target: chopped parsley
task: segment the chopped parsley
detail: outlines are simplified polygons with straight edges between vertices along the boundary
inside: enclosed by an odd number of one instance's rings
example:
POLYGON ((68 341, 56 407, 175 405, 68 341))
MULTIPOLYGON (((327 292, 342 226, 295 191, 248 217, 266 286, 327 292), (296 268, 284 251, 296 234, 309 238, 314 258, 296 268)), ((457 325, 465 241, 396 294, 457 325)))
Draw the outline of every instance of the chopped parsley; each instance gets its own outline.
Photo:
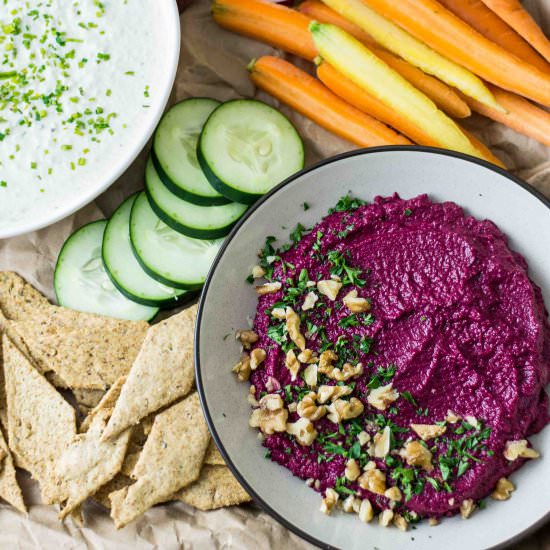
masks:
POLYGON ((396 367, 394 364, 390 364, 386 367, 378 367, 376 374, 371 378, 367 385, 367 388, 372 390, 388 384, 393 378, 396 372, 396 367))
POLYGON ((357 198, 352 197, 348 192, 348 194, 340 198, 336 204, 333 208, 329 209, 328 213, 331 214, 335 212, 353 211, 366 204, 364 200, 357 198))

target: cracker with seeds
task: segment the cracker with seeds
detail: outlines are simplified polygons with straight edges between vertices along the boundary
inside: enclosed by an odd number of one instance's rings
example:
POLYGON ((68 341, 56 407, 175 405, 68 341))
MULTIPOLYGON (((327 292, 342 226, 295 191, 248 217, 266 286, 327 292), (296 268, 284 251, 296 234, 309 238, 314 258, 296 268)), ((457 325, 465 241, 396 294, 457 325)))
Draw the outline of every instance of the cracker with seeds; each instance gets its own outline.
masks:
POLYGON ((82 423, 79 430, 82 433, 87 431, 93 420, 96 415, 105 411, 109 412, 108 418, 109 418, 119 397, 120 397, 121 390, 125 382, 126 378, 125 376, 121 376, 101 398, 94 408, 93 407, 82 423))
POLYGON ((175 498, 204 511, 241 504, 252 500, 233 475, 227 466, 217 466, 205 465, 202 470, 199 479, 194 483, 176 493, 175 498))
POLYGON ((196 305, 150 328, 137 358, 132 367, 104 434, 105 439, 112 437, 131 426, 137 424, 145 417, 187 395, 193 386, 194 380, 194 370, 193 347, 194 325, 197 309, 196 305))
POLYGON ((31 316, 39 310, 52 307, 47 298, 43 295, 31 285, 14 272, 4 271, 0 271, 0 308, 7 318, 15 320, 31 316))
POLYGON ((100 504, 105 508, 110 510, 111 508, 110 494, 126 488, 134 483, 134 482, 129 476, 119 473, 111 480, 96 491, 92 497, 92 499, 100 504))
POLYGON ((211 440, 205 456, 204 463, 208 465, 214 465, 225 466, 225 462, 212 438, 211 440))
POLYGON ((193 394, 156 416, 151 432, 132 474, 136 482, 132 485, 111 494, 111 515, 117 527, 121 528, 141 515, 153 505, 170 499, 175 492, 198 479, 210 438, 197 393, 193 394))
POLYGON ((16 478, 16 474, 14 462, 3 434, 0 429, 0 453, 3 457, 1 461, 0 476, 0 497, 16 508, 19 512, 28 513, 25 505, 20 487, 16 478))

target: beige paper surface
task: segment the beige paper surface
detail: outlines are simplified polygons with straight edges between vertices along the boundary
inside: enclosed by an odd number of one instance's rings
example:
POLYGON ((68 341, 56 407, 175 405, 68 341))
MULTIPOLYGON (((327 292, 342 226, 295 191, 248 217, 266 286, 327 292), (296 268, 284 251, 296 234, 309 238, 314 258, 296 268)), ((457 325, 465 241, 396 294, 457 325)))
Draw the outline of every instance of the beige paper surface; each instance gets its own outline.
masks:
MULTIPOLYGON (((81 549, 79 548, 134 550, 161 548, 165 550, 180 548, 199 550, 215 548, 262 549, 266 548, 299 550, 312 547, 290 533, 254 505, 249 505, 210 512, 201 512, 181 503, 158 506, 121 531, 116 530, 106 511, 90 502, 84 507, 85 527, 79 528, 69 519, 63 524, 58 522, 56 508, 41 505, 36 485, 22 472, 20 478, 30 510, 28 519, 6 505, 0 503, 0 548, 81 549)), ((247 77, 246 66, 251 58, 274 52, 271 48, 218 29, 209 16, 209 0, 197 0, 182 16, 182 48, 179 71, 171 102, 190 96, 209 96, 221 100, 245 96, 255 96, 274 105, 280 106, 263 93, 256 93, 247 77)), ((70 233, 85 223, 110 215, 125 197, 143 186, 144 152, 126 174, 97 200, 74 215, 48 228, 21 237, 0 241, 0 270, 15 270, 52 299, 53 268, 60 247, 70 233)), ((479 118, 473 118, 465 123, 502 158, 515 173, 550 197, 550 150, 543 146, 506 128, 479 118)), ((280 110, 290 117, 306 141, 307 163, 352 149, 351 145, 331 135, 286 107, 280 110)), ((550 550, 550 524, 522 543, 514 546, 514 550, 550 550)), ((550 34, 550 0, 533 0, 526 3, 550 34)))

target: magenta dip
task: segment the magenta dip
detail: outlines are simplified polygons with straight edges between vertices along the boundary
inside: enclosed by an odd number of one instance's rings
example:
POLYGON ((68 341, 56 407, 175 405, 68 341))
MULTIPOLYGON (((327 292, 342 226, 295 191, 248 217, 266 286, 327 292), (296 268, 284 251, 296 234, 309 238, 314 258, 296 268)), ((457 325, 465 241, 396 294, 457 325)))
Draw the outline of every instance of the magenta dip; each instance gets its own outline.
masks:
MULTIPOLYGON (((547 396, 544 389, 549 377, 549 327, 540 289, 529 278, 525 259, 509 249, 506 237, 493 223, 468 217, 456 203, 434 203, 425 195, 406 201, 396 195, 367 204, 347 198, 341 200, 334 211, 308 232, 298 226, 292 246, 276 252, 268 242, 261 261, 269 280, 282 282, 280 291, 260 296, 253 328, 260 338, 253 346, 267 351, 266 359, 250 377, 258 400, 267 393, 281 395, 287 408, 290 404, 289 423, 300 419, 294 408, 314 387, 308 388, 302 377, 307 364, 303 364, 294 382, 284 360, 287 351, 298 350, 285 330, 285 321, 274 317, 271 310, 291 307, 300 317, 307 348, 317 353, 333 349, 338 356, 335 366, 362 364, 363 374, 338 383, 353 389, 344 399, 358 398, 365 408, 359 416, 336 423, 326 416, 313 422, 317 436, 311 445, 299 445, 294 435, 282 432, 264 436, 267 456, 323 492, 333 487, 342 500, 349 496, 369 500, 377 511, 391 507, 409 521, 458 513, 462 502, 471 498, 476 504, 493 492, 498 481, 522 465, 526 458, 506 459, 506 445, 540 431, 549 421, 547 396), (386 489, 397 485, 403 498, 397 503, 346 478, 345 465, 352 458, 362 470, 372 460, 385 477, 386 489), (421 440, 410 424, 439 426, 445 433, 421 443, 431 454, 431 470, 408 462, 402 450, 411 442, 421 440), (372 438, 388 426, 391 433, 391 451, 383 458, 372 457, 372 443, 364 443, 364 431, 372 438), (370 405, 367 398, 370 392, 390 383, 399 396, 382 411, 370 405), (332 274, 344 283, 334 302, 318 291, 313 282, 331 279, 332 274), (353 314, 342 302, 351 289, 369 301, 369 311, 353 314), (314 292, 318 298, 313 309, 301 310, 307 293, 314 292), (449 411, 461 419, 452 422, 449 411)), ((316 386, 337 384, 321 373, 316 386)))

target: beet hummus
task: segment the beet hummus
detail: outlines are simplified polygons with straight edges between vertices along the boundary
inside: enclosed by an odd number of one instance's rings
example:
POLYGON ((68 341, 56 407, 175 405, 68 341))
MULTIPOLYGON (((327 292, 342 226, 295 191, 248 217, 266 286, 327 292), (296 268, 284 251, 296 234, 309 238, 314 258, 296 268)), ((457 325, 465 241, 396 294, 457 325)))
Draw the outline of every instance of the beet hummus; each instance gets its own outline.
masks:
POLYGON ((525 259, 509 249, 506 237, 492 222, 470 218, 454 203, 434 203, 425 195, 406 201, 396 195, 369 203, 344 196, 320 223, 310 230, 299 224, 291 235, 291 243, 276 250, 273 237, 268 237, 249 282, 263 277, 256 288, 259 298, 253 329, 237 333, 245 351, 234 370, 240 380, 250 380, 251 426, 261 429, 267 457, 285 467, 323 495, 321 510, 328 514, 339 506, 369 522, 377 512, 381 524, 407 528, 408 523, 459 513, 466 517, 490 495, 497 500, 508 499, 515 487, 506 477, 528 460, 539 456, 525 438, 541 429, 549 422, 548 401, 544 388, 549 379, 550 331, 540 289, 529 278, 525 259))

